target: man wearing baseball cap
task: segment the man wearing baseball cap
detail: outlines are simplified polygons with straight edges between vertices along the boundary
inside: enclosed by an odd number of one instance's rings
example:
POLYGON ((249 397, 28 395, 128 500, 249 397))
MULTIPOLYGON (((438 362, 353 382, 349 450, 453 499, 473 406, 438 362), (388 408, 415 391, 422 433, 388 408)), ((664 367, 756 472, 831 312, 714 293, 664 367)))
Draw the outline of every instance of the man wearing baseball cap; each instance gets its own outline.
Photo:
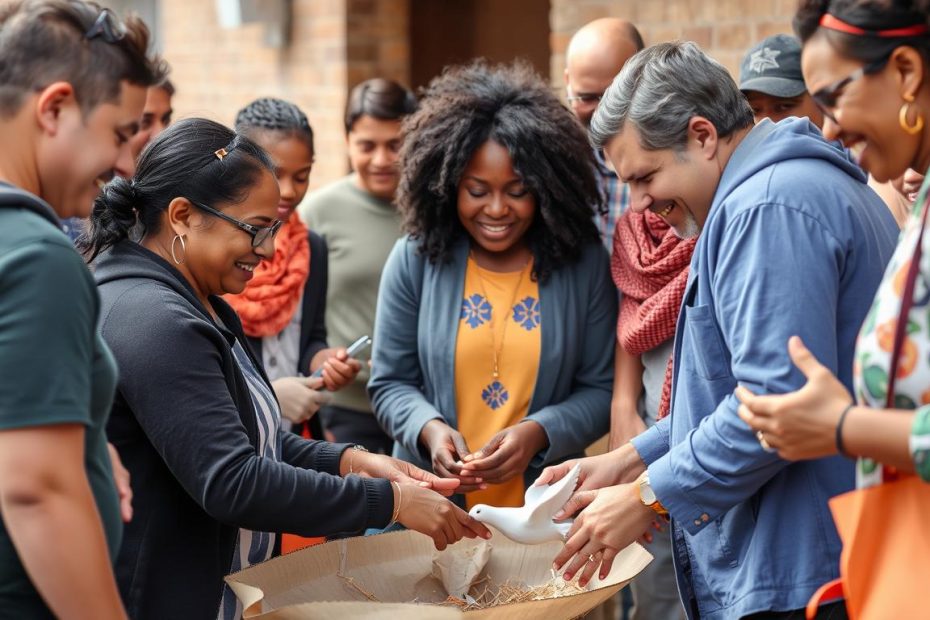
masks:
POLYGON ((749 51, 741 63, 739 87, 749 102, 756 124, 766 117, 776 122, 791 116, 808 117, 818 128, 823 126, 823 116, 807 91, 801 70, 801 45, 796 37, 784 34, 779 34, 764 39, 749 51))

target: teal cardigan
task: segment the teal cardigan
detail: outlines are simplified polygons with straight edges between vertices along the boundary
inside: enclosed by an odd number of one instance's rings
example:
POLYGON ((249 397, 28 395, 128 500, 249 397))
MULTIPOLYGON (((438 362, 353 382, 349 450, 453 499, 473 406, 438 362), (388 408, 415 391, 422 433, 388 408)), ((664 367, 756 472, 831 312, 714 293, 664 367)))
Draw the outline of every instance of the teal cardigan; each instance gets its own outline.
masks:
MULTIPOLYGON (((404 237, 394 247, 384 267, 377 306, 371 373, 368 390, 377 419, 386 432, 395 439, 394 456, 431 470, 429 455, 417 441, 423 426, 432 419, 441 419, 456 429, 454 363, 469 245, 464 237, 454 245, 451 260, 434 264, 418 252, 419 241, 404 237)), ((581 455, 586 447, 608 432, 613 374, 617 294, 609 274, 609 259, 601 243, 590 243, 583 248, 579 260, 554 271, 547 282, 538 285, 542 312, 540 364, 527 419, 538 422, 548 435, 549 446, 534 457, 524 477, 528 485, 546 465, 581 455)))

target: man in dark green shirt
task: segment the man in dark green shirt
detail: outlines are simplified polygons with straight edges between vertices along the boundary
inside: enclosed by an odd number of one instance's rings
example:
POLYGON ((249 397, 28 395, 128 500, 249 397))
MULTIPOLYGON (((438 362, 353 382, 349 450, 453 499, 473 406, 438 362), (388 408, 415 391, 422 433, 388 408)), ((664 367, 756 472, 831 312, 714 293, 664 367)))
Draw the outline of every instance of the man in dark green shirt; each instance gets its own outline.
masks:
MULTIPOLYGON (((128 139, 137 127, 147 87, 161 76, 160 66, 147 56, 148 31, 138 18, 121 24, 110 11, 76 0, 23 0, 0 8, 0 134, 5 148, 0 149, 0 519, 0 618, 90 617, 125 618, 111 569, 121 536, 120 503, 104 430, 116 384, 116 364, 97 331, 99 300, 92 277, 60 227, 59 218, 87 216, 101 185, 115 174, 132 172, 128 139)), ((122 517, 130 516, 127 502, 122 517)))

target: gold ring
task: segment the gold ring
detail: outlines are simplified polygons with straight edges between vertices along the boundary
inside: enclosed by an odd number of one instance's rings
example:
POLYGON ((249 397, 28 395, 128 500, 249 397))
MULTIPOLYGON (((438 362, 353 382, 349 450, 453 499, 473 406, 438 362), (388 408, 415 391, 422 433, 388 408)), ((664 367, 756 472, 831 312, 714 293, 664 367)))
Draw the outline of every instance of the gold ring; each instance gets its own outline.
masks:
POLYGON ((756 432, 756 436, 762 448, 767 452, 774 452, 774 450, 770 444, 766 440, 762 431, 761 430, 756 432))

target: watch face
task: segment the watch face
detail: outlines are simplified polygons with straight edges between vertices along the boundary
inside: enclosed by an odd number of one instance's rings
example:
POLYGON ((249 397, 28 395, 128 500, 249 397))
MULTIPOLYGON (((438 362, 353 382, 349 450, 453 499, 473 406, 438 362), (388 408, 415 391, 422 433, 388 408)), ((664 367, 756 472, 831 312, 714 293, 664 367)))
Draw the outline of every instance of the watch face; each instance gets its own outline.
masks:
POLYGON ((645 505, 650 506, 655 503, 657 499, 651 487, 648 483, 644 481, 641 485, 640 492, 642 500, 645 505))

